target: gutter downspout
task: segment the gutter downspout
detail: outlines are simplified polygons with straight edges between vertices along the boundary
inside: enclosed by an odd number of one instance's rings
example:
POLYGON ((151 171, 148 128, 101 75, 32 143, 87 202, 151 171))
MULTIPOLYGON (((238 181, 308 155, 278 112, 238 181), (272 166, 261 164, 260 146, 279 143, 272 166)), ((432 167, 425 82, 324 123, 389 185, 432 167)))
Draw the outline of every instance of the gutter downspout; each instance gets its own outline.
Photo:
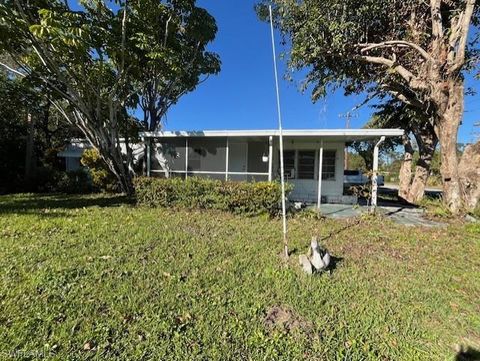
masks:
POLYGON ((319 213, 321 209, 321 202, 322 184, 323 178, 322 180, 323 168, 323 139, 320 144, 319 154, 318 179, 317 201, 317 209, 319 213))
POLYGON ((151 139, 149 138, 144 138, 144 139, 146 142, 146 169, 147 177, 150 177, 151 175, 151 139))
POLYGON ((268 165, 268 173, 269 173, 268 177, 268 181, 271 182, 272 182, 273 178, 273 137, 271 136, 269 136, 269 146, 268 165))
POLYGON ((380 145, 385 141, 385 136, 382 136, 374 148, 373 163, 372 185, 372 196, 371 213, 375 213, 376 211, 377 206, 378 186, 378 167, 379 149, 380 145))

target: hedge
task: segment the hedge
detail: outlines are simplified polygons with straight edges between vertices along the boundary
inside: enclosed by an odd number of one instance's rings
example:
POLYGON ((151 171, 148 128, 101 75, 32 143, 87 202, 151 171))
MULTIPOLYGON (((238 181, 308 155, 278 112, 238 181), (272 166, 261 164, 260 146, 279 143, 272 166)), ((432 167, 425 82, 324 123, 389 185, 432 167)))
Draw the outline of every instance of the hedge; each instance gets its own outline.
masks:
MULTIPOLYGON (((281 185, 276 182, 243 182, 223 181, 192 177, 185 180, 178 178, 163 179, 157 178, 139 177, 134 180, 137 204, 152 207, 173 207, 195 209, 213 209, 231 212, 235 214, 255 215, 267 213, 271 216, 275 216, 279 214, 281 207, 281 185)), ((292 190, 292 186, 287 184, 286 189, 287 195, 292 190)))

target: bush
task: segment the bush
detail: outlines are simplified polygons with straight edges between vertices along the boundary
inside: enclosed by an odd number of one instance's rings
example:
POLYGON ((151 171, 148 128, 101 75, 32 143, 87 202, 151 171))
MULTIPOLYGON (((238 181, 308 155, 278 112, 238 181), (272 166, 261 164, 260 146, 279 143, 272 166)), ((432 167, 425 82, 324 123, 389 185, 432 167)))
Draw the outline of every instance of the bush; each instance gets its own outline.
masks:
POLYGON ((37 192, 50 192, 55 191, 56 187, 59 177, 59 172, 51 167, 47 166, 42 166, 34 169, 34 175, 30 178, 24 178, 22 183, 20 186, 20 191, 37 192))
MULTIPOLYGON (((265 182, 250 183, 244 182, 226 182, 192 177, 185 180, 177 178, 166 179, 139 177, 134 182, 136 192, 137 204, 155 207, 172 207, 187 208, 214 209, 231 212, 235 214, 256 215, 266 213, 272 216, 278 215, 281 208, 281 187, 279 183, 265 182)), ((286 186, 287 195, 292 189, 292 185, 286 186)))
POLYGON ((425 209, 426 215, 432 218, 450 218, 452 215, 450 211, 441 198, 434 198, 424 197, 419 203, 420 206, 425 209))
POLYGON ((94 188, 99 191, 114 192, 118 192, 118 184, 116 179, 111 173, 108 169, 105 163, 96 149, 88 149, 83 152, 81 160, 81 164, 87 168, 91 178, 91 182, 94 188))

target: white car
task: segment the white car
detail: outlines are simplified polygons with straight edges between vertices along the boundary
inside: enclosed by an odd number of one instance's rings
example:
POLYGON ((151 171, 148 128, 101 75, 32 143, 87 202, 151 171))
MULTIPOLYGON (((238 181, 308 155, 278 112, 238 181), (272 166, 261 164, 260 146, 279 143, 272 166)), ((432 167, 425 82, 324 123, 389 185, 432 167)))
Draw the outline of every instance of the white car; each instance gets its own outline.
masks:
MULTIPOLYGON (((370 178, 364 175, 361 170, 344 170, 344 187, 347 188, 353 186, 364 185, 371 182, 370 178)), ((377 178, 377 182, 378 186, 383 186, 384 184, 384 177, 380 175, 377 178)))

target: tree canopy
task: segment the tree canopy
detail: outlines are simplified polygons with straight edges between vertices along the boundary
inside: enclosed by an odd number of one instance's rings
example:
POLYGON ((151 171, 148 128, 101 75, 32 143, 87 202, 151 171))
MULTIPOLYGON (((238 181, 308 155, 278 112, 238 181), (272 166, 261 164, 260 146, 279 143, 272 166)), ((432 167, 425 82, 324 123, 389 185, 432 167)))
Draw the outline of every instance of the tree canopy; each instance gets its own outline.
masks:
MULTIPOLYGON (((447 1, 391 0, 328 0, 320 2, 313 0, 274 0, 275 23, 282 33, 286 43, 291 46, 289 53, 289 64, 292 69, 301 69, 305 68, 309 70, 305 85, 313 86, 312 96, 314 100, 326 94, 327 86, 343 87, 347 93, 374 92, 384 96, 395 96, 420 106, 420 101, 427 101, 429 80, 425 73, 432 64, 435 51, 448 51, 449 73, 459 74, 461 70, 469 69, 475 66, 479 59, 478 36, 467 37, 470 23, 477 28, 480 20, 478 1, 472 0, 447 1), (436 42, 440 43, 445 49, 432 49, 436 42), (431 20, 438 18, 439 22, 431 20)), ((266 1, 256 6, 260 16, 265 19, 267 15, 266 6, 271 1, 266 1)))
POLYGON ((384 101, 396 99, 422 113, 422 119, 431 124, 441 144, 443 189, 445 202, 454 213, 459 212, 462 205, 463 186, 458 173, 458 159, 456 148, 458 129, 463 116, 464 102, 464 72, 471 70, 477 65, 479 58, 479 42, 478 29, 480 22, 479 0, 404 0, 326 0, 321 2, 314 0, 263 0, 257 7, 260 18, 267 19, 267 5, 273 2, 275 24, 282 34, 284 41, 289 47, 289 65, 292 70, 308 69, 304 87, 312 87, 312 98, 316 100, 326 94, 328 87, 342 87, 347 94, 365 92, 384 101), (472 33, 471 28, 476 28, 478 33, 472 33))
POLYGON ((148 110, 138 125, 151 130, 158 127, 167 110, 181 95, 193 90, 201 80, 202 75, 216 74, 219 70, 220 62, 217 55, 206 50, 207 45, 215 38, 217 28, 214 20, 207 11, 196 6, 194 0, 168 0, 124 1, 81 0, 81 11, 70 8, 68 1, 54 0, 7 0, 0 4, 0 46, 14 61, 14 66, 0 62, 12 75, 26 78, 31 84, 51 92, 51 102, 67 121, 76 125, 99 151, 109 168, 118 178, 124 192, 131 193, 132 156, 128 151, 128 136, 137 128, 131 121, 131 112, 139 106, 148 110), (127 155, 122 154, 120 137, 126 139, 127 155))

